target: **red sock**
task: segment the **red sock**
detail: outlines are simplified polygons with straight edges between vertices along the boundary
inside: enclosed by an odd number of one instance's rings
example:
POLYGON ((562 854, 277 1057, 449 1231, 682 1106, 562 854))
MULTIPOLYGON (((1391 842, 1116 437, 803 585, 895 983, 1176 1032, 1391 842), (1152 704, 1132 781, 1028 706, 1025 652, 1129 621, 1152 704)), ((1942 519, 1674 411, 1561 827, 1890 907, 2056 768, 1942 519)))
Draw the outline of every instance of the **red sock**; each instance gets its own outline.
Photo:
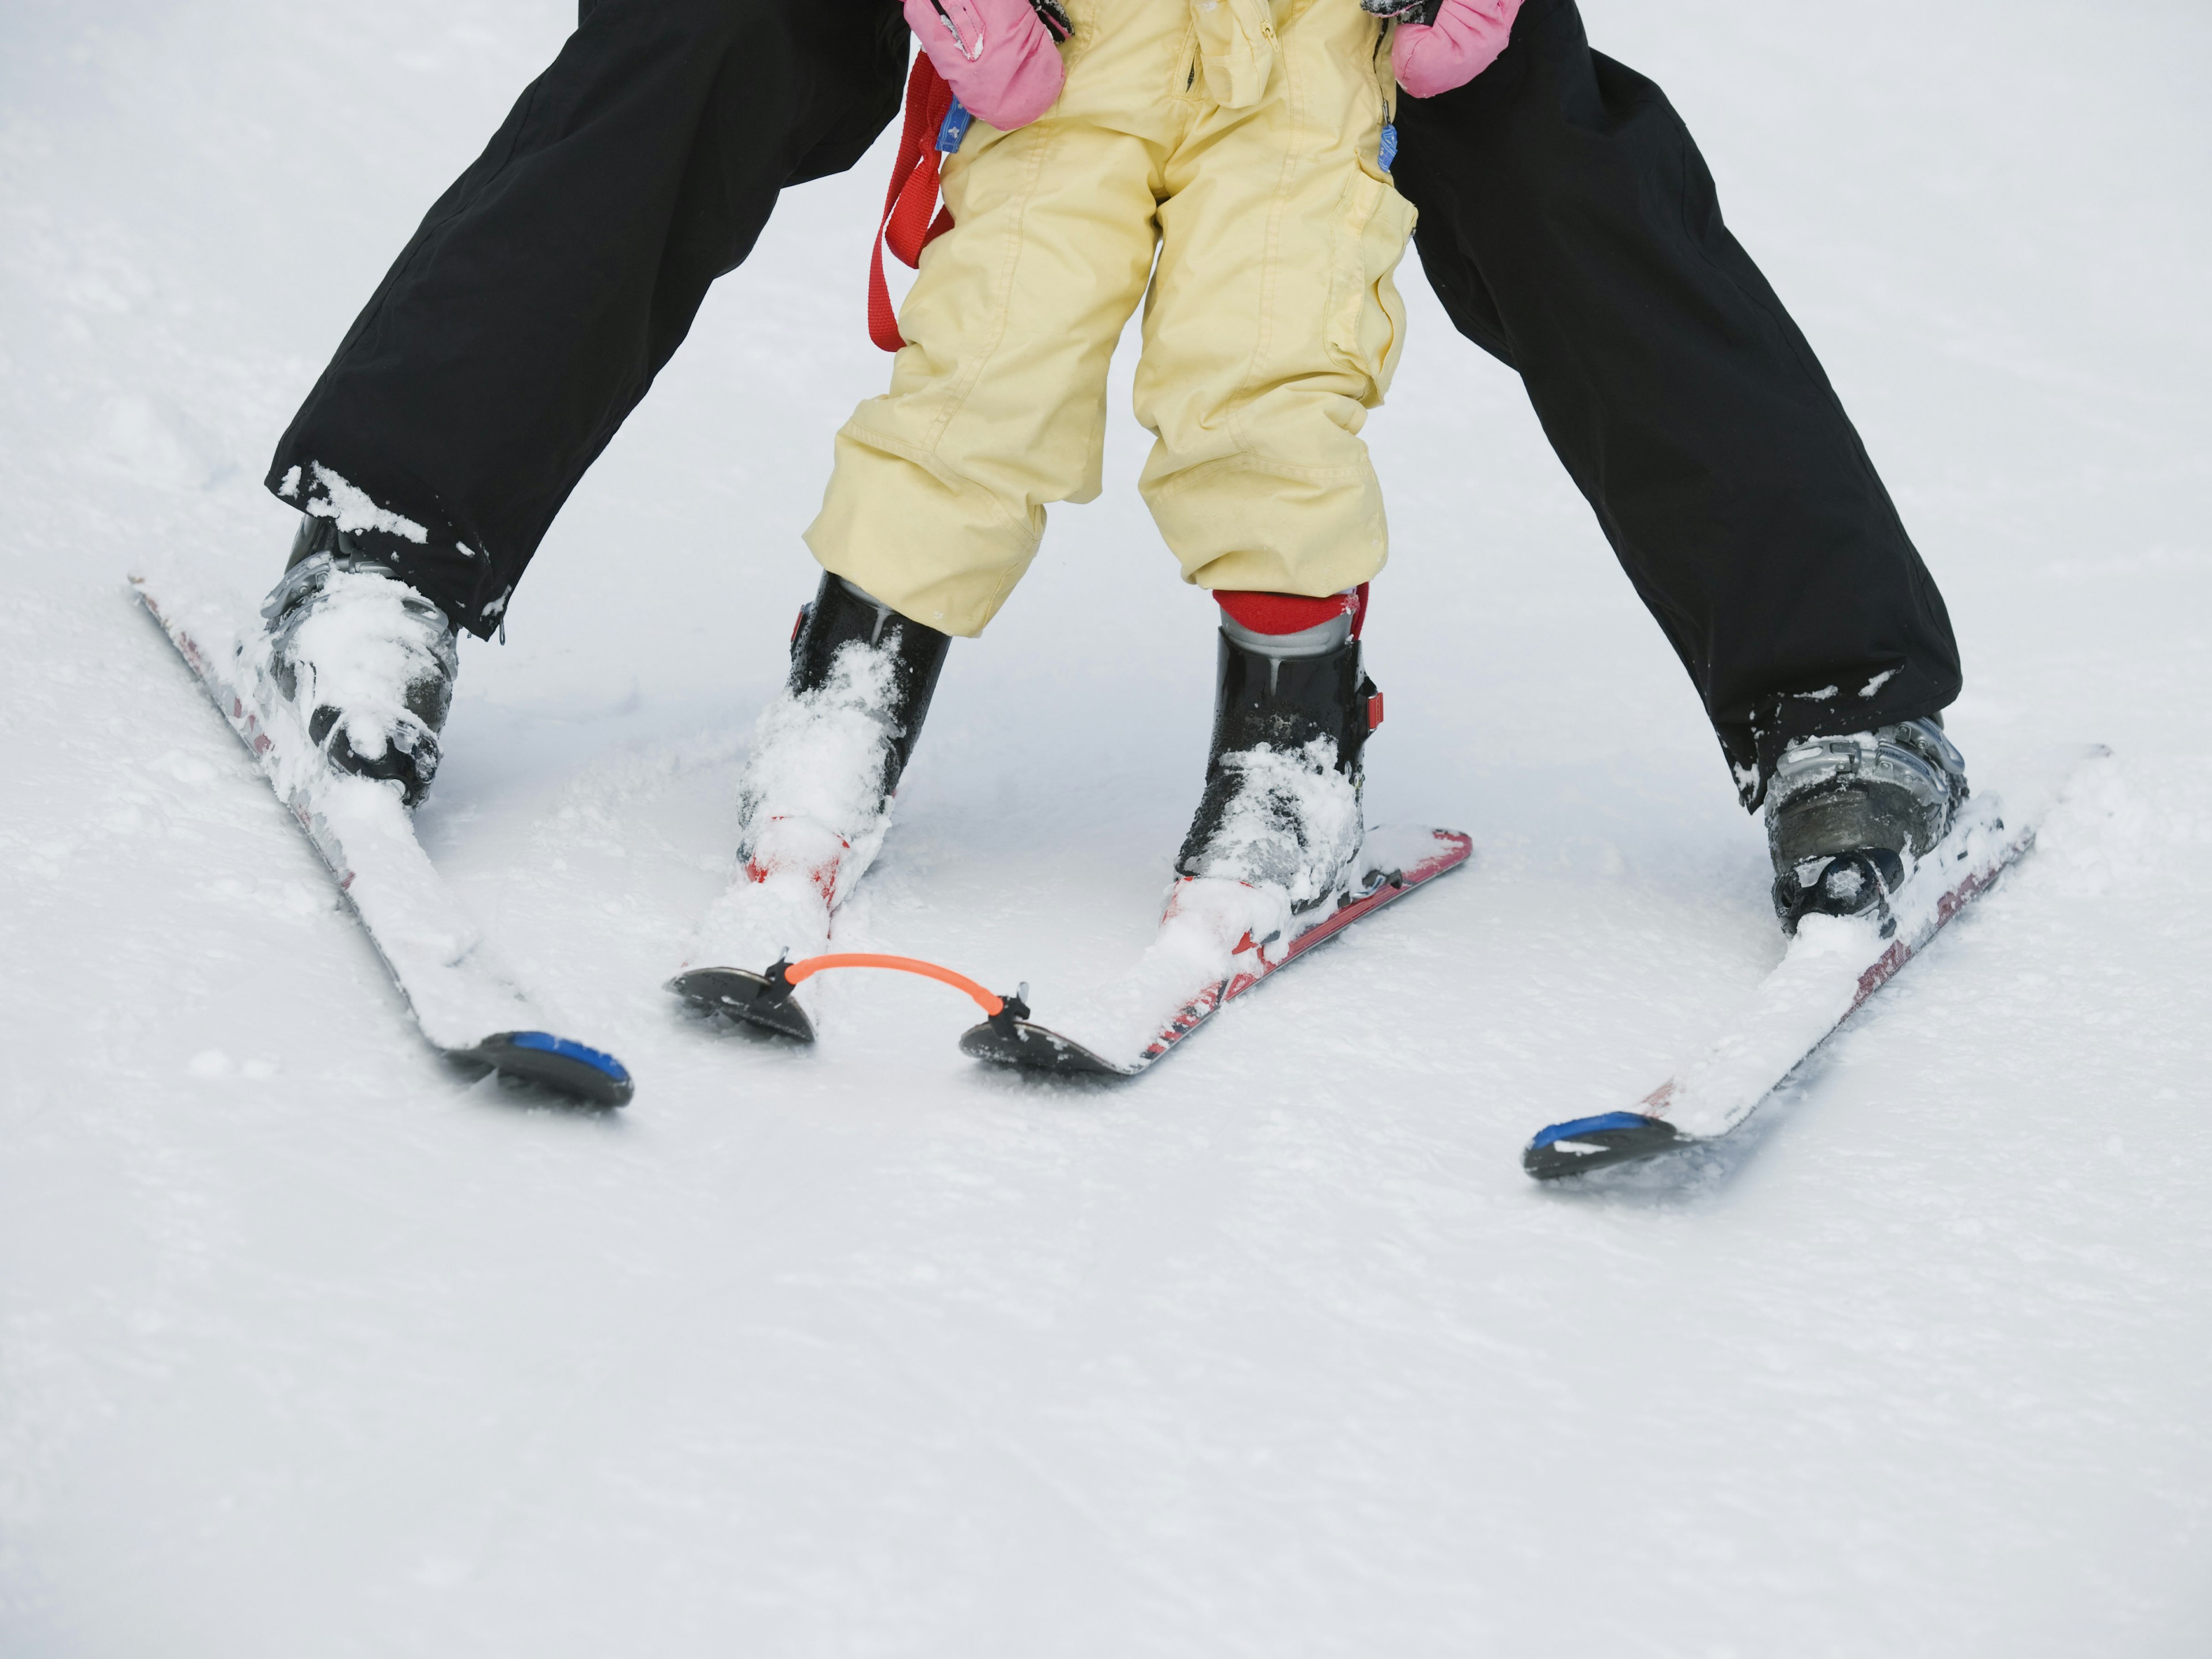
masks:
POLYGON ((1252 632, 1271 636, 1301 633, 1347 614, 1352 617, 1351 637, 1359 637, 1369 601, 1370 584, 1362 582, 1355 590, 1321 598, 1268 592, 1213 590, 1217 603, 1235 622, 1252 632))

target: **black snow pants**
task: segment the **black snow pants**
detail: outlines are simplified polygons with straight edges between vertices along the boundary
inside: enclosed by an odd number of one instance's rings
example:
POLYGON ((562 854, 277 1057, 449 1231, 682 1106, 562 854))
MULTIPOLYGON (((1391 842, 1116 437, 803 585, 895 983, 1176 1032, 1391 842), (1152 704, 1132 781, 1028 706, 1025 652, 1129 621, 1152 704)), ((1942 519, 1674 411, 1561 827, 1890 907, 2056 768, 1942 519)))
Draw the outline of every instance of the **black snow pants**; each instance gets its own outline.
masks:
POLYGON ((267 483, 284 500, 324 510, 357 490, 426 536, 368 527, 358 537, 469 630, 487 638, 558 511, 687 334, 711 283, 746 258, 784 186, 850 168, 899 110, 910 37, 899 7, 887 0, 581 0, 580 22, 552 64, 522 94, 483 153, 434 205, 366 306, 278 445, 267 483))
MULTIPOLYGON (((1397 184, 1420 211, 1416 248, 1457 329, 1521 374, 1538 416, 1630 577, 1691 673, 1749 805, 1786 742, 1936 713, 1959 693, 1959 657, 1942 601, 1808 344, 1721 219, 1713 183, 1686 128, 1655 84, 1589 49, 1574 0, 1527 0, 1506 52, 1469 86, 1431 100, 1400 99, 1397 184)), ((908 49, 901 11, 881 0, 585 0, 579 29, 404 250, 279 445, 268 483, 295 505, 331 503, 341 478, 425 534, 361 533, 466 629, 488 635, 557 510, 684 336, 711 281, 745 258, 783 186, 849 167, 896 112, 908 49)))

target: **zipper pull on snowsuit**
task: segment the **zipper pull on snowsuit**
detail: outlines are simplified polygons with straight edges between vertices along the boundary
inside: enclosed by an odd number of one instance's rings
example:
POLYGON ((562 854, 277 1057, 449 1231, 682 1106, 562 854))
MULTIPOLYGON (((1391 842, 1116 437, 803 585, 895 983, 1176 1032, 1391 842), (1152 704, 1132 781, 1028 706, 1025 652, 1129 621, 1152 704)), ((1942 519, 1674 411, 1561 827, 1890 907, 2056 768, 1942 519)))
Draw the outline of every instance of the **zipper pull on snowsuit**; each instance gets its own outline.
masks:
POLYGON ((1240 109, 1257 104, 1264 95, 1275 64, 1276 41, 1272 9, 1267 0, 1191 0, 1199 48, 1200 69, 1207 97, 1224 109, 1240 109))

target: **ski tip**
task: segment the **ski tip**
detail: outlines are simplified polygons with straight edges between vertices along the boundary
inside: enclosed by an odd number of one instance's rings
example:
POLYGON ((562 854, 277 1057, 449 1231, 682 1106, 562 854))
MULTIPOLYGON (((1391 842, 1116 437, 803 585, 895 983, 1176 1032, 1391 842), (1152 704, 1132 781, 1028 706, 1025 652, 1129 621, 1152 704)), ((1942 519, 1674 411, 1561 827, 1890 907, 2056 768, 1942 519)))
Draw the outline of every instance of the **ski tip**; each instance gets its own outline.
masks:
POLYGON ((629 1071, 611 1054, 547 1032, 532 1030, 495 1034, 470 1049, 454 1051, 454 1057, 489 1066, 501 1073, 519 1077, 599 1106, 621 1107, 634 1098, 635 1083, 629 1071))
POLYGON ((705 1012, 724 1015, 738 1021, 801 1042, 812 1042, 816 1035, 808 1015, 792 998, 789 985, 775 986, 765 975, 732 968, 708 968, 688 970, 669 981, 666 988, 693 1007, 705 1012))
POLYGON ((974 1059, 1000 1066, 1063 1075, 1130 1076, 1141 1067, 1117 1066, 1080 1044, 1034 1023, 1019 1019, 1003 1022, 987 1020, 966 1030, 958 1042, 961 1050, 974 1059))
POLYGON ((1663 1120, 1625 1111, 1553 1124, 1540 1131, 1522 1152, 1523 1171, 1536 1180, 1549 1180, 1584 1173, 1601 1167, 1654 1158, 1688 1144, 1692 1140, 1663 1120))

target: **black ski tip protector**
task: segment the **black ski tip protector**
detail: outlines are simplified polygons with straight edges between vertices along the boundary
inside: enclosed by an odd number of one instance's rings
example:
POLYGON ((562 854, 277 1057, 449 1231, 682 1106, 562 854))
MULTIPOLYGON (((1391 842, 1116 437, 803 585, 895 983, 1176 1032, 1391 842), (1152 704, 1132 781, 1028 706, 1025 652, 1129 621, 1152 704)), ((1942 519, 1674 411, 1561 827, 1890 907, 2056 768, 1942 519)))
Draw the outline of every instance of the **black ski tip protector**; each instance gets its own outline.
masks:
POLYGON ((816 1034, 805 1012, 792 999, 789 983, 777 983, 767 975, 738 969, 708 968, 688 970, 669 981, 666 988, 700 1011, 724 1015, 799 1041, 812 1042, 816 1034))
POLYGON ((968 1030, 959 1040, 960 1050, 975 1059, 998 1065, 1067 1075, 1100 1075, 1123 1077, 1132 1074, 1131 1069, 1112 1064, 1092 1051, 1038 1024, 1022 1020, 1002 1023, 987 1020, 968 1030))
POLYGON ((634 1096, 634 1081, 625 1067, 611 1054, 540 1030, 499 1033, 486 1038, 471 1049, 455 1051, 455 1058, 487 1065, 505 1074, 518 1077, 598 1105, 617 1108, 629 1103, 634 1096))
POLYGON ((1650 1158, 1689 1144, 1690 1139, 1664 1121, 1626 1111, 1553 1124, 1539 1132, 1523 1152, 1524 1172, 1540 1181, 1581 1174, 1606 1166, 1650 1158))

